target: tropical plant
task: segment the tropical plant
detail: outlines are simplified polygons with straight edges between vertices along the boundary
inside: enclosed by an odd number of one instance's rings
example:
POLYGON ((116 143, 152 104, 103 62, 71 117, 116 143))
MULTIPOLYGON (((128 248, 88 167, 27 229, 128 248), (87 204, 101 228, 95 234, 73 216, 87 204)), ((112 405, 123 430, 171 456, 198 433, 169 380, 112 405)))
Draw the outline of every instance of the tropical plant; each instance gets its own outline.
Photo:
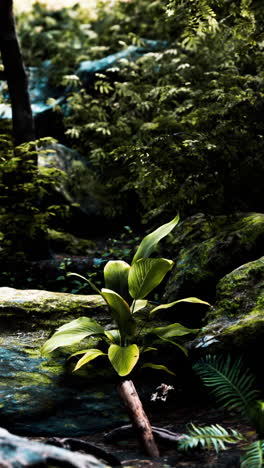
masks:
MULTIPOLYGON (((190 333, 195 333, 197 329, 189 329, 178 323, 174 323, 166 326, 150 328, 143 336, 142 322, 139 331, 136 317, 137 313, 149 305, 146 298, 161 282, 173 265, 173 261, 162 258, 149 258, 157 243, 175 227, 179 219, 177 215, 171 222, 163 225, 143 239, 134 256, 131 267, 128 263, 119 260, 109 261, 105 266, 104 271, 105 287, 100 290, 89 280, 75 273, 70 274, 82 278, 89 283, 96 292, 101 295, 107 304, 118 328, 111 330, 105 330, 101 325, 87 317, 82 317, 60 327, 44 345, 43 352, 48 353, 59 347, 75 344, 92 335, 101 337, 108 343, 109 347, 107 354, 98 349, 84 349, 73 355, 83 354, 82 358, 76 363, 75 370, 99 356, 108 355, 109 360, 119 376, 127 376, 136 365, 141 353, 153 350, 149 348, 150 342, 163 340, 172 342, 186 353, 186 351, 180 344, 173 341, 174 338, 190 333), (140 341, 141 347, 137 346, 140 341)), ((148 318, 153 317, 156 312, 173 306, 181 302, 209 304, 193 296, 166 304, 158 305, 148 312, 148 318)), ((165 366, 161 366, 164 370, 168 370, 165 366)), ((150 363, 143 365, 151 367, 150 363)))
MULTIPOLYGON (((257 400, 259 393, 254 385, 255 381, 254 377, 248 369, 244 366, 241 357, 233 362, 229 354, 226 358, 217 356, 209 355, 204 358, 200 359, 193 367, 195 371, 200 377, 205 386, 209 387, 210 391, 220 406, 232 410, 238 411, 249 420, 256 430, 259 440, 249 443, 243 448, 245 452, 241 457, 241 468, 260 468, 263 466, 264 448, 263 432, 264 426, 264 402, 257 400)), ((226 448, 225 443, 236 443, 242 440, 246 441, 245 437, 237 431, 232 430, 229 432, 224 428, 219 425, 215 425, 200 427, 191 424, 189 432, 180 442, 180 448, 186 450, 200 445, 204 448, 209 449, 213 447, 216 451, 226 448)))
POLYGON ((198 427, 191 423, 188 434, 184 434, 184 437, 180 441, 180 448, 183 450, 192 449, 200 446, 209 450, 214 448, 217 453, 220 449, 224 450, 226 447, 225 443, 232 444, 236 443, 245 438, 238 432, 232 429, 229 431, 218 424, 209 426, 198 427))
MULTIPOLYGON (((176 216, 172 221, 161 226, 142 240, 133 258, 132 265, 120 260, 110 261, 105 265, 104 271, 105 287, 100 290, 88 280, 86 280, 97 293, 101 295, 109 307, 112 316, 116 324, 116 328, 110 330, 106 329, 97 322, 87 317, 81 317, 60 327, 48 341, 43 345, 43 353, 49 353, 59 347, 72 345, 80 342, 85 338, 93 336, 105 340, 109 348, 107 353, 98 348, 86 348, 76 352, 72 356, 82 355, 75 366, 76 370, 100 356, 107 356, 114 369, 121 378, 129 375, 136 365, 142 353, 158 349, 152 346, 164 341, 174 344, 187 354, 186 350, 181 344, 174 341, 175 338, 191 333, 196 333, 197 329, 189 329, 179 323, 175 323, 165 326, 146 328, 146 323, 136 319, 139 312, 149 305, 146 298, 152 290, 160 284, 167 272, 172 269, 173 261, 162 258, 149 258, 159 241, 167 235, 178 223, 180 217, 176 216)), ((181 302, 197 303, 209 305, 208 303, 193 296, 166 304, 158 305, 147 313, 148 319, 152 317, 160 310, 169 308, 181 302)), ((144 363, 142 367, 148 367, 174 373, 163 364, 144 363)), ((126 389, 126 382, 122 382, 120 394, 125 401, 123 389, 126 389)), ((132 412, 131 405, 126 401, 132 412)))

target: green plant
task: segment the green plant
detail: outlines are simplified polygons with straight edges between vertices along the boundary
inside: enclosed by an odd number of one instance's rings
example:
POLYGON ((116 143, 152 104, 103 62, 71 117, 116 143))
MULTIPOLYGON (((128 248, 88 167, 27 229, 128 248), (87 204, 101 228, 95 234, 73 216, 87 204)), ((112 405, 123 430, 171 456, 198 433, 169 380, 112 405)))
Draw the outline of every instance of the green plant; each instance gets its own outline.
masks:
POLYGON ((21 15, 19 22, 20 35, 28 63, 32 66, 49 58, 52 63, 49 71, 52 81, 61 82, 62 76, 73 76, 82 60, 95 60, 135 45, 143 45, 142 39, 166 41, 168 46, 146 51, 137 61, 125 59, 93 76, 87 89, 80 81, 77 87, 70 86, 64 122, 68 146, 74 146, 85 156, 96 176, 97 194, 99 183, 102 188, 101 198, 105 215, 109 217, 131 213, 140 218, 144 212, 144 222, 162 215, 161 222, 171 216, 177 205, 184 216, 202 211, 211 214, 220 214, 229 211, 261 211, 263 195, 263 141, 262 134, 263 94, 263 2, 255 2, 254 7, 249 1, 217 3, 211 0, 161 1, 138 0, 130 2, 116 2, 110 9, 107 1, 98 6, 98 18, 90 21, 89 16, 84 16, 78 7, 57 12, 46 11, 44 7, 36 6, 30 15, 21 15), (170 16, 165 15, 166 8, 170 16))
MULTIPOLYGON (((108 348, 108 354, 98 349, 83 349, 73 355, 83 354, 82 358, 76 363, 75 370, 87 363, 100 356, 106 356, 119 376, 127 376, 137 364, 140 354, 157 349, 149 346, 154 342, 167 341, 174 344, 186 353, 185 349, 178 343, 174 342, 174 338, 190 333, 194 333, 198 330, 189 329, 177 322, 166 326, 149 328, 142 333, 146 325, 137 319, 137 314, 149 304, 146 298, 153 289, 158 286, 173 265, 173 261, 162 258, 149 258, 157 243, 175 227, 179 220, 178 215, 170 222, 160 227, 143 239, 134 256, 131 267, 127 262, 117 260, 108 262, 105 266, 104 271, 105 287, 100 290, 88 279, 81 277, 87 281, 96 292, 101 295, 109 307, 117 328, 112 330, 105 330, 101 325, 87 317, 82 317, 60 327, 46 343, 43 348, 43 353, 49 353, 59 347, 75 344, 90 336, 97 336, 107 342, 108 348)), ((200 303, 209 304, 199 299, 190 297, 167 304, 160 305, 147 312, 148 319, 154 316, 159 310, 169 308, 180 302, 200 303)), ((142 366, 165 370, 171 373, 165 366, 150 363, 146 363, 142 366)), ((78 274, 72 275, 82 277, 78 274)))
POLYGON ((42 202, 45 194, 53 188, 62 172, 53 168, 37 169, 37 144, 42 145, 51 141, 47 138, 17 146, 14 152, 11 136, 7 133, 1 134, 3 125, 1 122, 0 134, 0 230, 1 245, 0 254, 1 264, 6 266, 7 270, 34 259, 47 258, 49 254, 47 228, 49 218, 55 213, 50 206, 43 206, 42 202))
MULTIPOLYGON (((127 262, 118 260, 110 261, 105 265, 104 271, 105 287, 101 291, 88 280, 84 278, 96 292, 102 296, 108 306, 116 325, 112 330, 105 329, 97 322, 87 317, 82 317, 60 327, 48 341, 43 345, 43 353, 49 353, 59 347, 73 345, 88 337, 94 337, 106 341, 108 348, 107 354, 100 348, 88 348, 75 352, 72 356, 82 355, 75 366, 76 370, 100 356, 107 356, 113 368, 122 379, 118 386, 118 392, 129 414, 148 455, 155 457, 160 454, 155 443, 150 425, 132 381, 124 380, 132 371, 138 362, 140 355, 145 352, 150 352, 158 348, 152 347, 162 341, 171 343, 179 347, 183 352, 188 353, 182 345, 174 341, 174 337, 179 337, 190 333, 194 333, 198 330, 189 329, 177 322, 166 326, 146 328, 146 322, 137 319, 138 314, 148 305, 147 296, 163 279, 166 274, 173 266, 173 261, 162 258, 149 258, 159 241, 168 234, 178 223, 180 217, 176 216, 172 221, 161 226, 142 240, 134 256, 131 267, 127 262)), ((199 299, 191 297, 166 304, 160 305, 147 312, 147 320, 161 309, 166 309, 180 302, 200 303, 209 304, 199 299)), ((141 366, 165 371, 174 374, 164 365, 148 362, 141 366)))
POLYGON ((200 446, 209 450, 213 448, 217 451, 226 449, 226 443, 232 444, 236 443, 241 440, 244 440, 244 438, 240 433, 236 431, 231 429, 230 432, 224 428, 217 424, 215 425, 200 427, 198 427, 191 423, 188 434, 184 434, 184 436, 180 442, 180 448, 183 450, 192 449, 200 446))
MULTIPOLYGON (((255 381, 254 377, 250 372, 243 364, 241 358, 232 361, 230 355, 225 359, 221 356, 213 356, 209 355, 204 358, 200 359, 193 367, 202 380, 203 384, 208 387, 218 403, 221 407, 238 411, 249 420, 257 432, 259 439, 253 442, 247 444, 244 448, 245 453, 241 457, 241 468, 261 468, 263 465, 264 449, 264 440, 262 440, 264 432, 264 402, 257 399, 259 393, 254 386, 255 381)), ((226 429, 217 424, 212 426, 198 427, 192 424, 189 432, 180 443, 180 447, 184 450, 195 447, 198 445, 209 449, 213 447, 217 451, 220 449, 225 449, 225 443, 236 443, 242 440, 247 440, 244 436, 236 431, 231 430, 229 434, 226 429)))

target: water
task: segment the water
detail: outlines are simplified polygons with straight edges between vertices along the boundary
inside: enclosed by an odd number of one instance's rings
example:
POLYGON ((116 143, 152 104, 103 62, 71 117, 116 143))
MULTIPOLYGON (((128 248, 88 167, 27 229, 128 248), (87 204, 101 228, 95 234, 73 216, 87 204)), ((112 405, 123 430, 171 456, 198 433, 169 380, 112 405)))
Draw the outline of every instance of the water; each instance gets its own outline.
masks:
POLYGON ((0 334, 0 409, 1 425, 13 432, 28 435, 42 435, 66 437, 71 436, 77 436, 99 432, 124 424, 127 420, 115 390, 113 383, 102 380, 102 376, 96 380, 96 372, 91 370, 94 374, 94 379, 87 379, 83 376, 73 374, 65 369, 65 358, 61 356, 56 358, 48 359, 41 356, 40 347, 45 340, 44 332, 22 333, 0 334))

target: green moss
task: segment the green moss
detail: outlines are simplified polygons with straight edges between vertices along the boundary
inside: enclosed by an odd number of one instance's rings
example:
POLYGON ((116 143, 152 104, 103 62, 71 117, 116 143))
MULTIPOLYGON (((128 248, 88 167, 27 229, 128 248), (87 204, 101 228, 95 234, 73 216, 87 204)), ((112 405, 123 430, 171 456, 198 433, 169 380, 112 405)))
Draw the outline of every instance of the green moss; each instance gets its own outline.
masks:
POLYGON ((245 318, 240 320, 236 323, 227 327, 222 333, 223 340, 231 340, 234 345, 242 346, 244 347, 252 342, 252 343, 256 344, 259 338, 262 339, 264 332, 264 313, 260 314, 257 314, 245 317, 245 318))
POLYGON ((217 285, 217 302, 216 306, 210 314, 216 317, 227 316, 231 318, 250 314, 254 315, 258 312, 264 312, 264 256, 259 259, 248 263, 240 267, 224 277, 217 285))
POLYGON ((66 253, 72 255, 84 255, 89 253, 95 246, 94 242, 84 239, 79 238, 69 233, 62 232, 51 229, 49 229, 48 234, 51 242, 51 246, 54 251, 62 253, 66 253))
POLYGON ((16 323, 16 327, 22 326, 26 329, 50 329, 61 325, 67 320, 74 319, 80 315, 88 315, 99 319, 105 320, 108 316, 104 300, 100 296, 94 295, 90 295, 86 296, 37 290, 18 290, 11 288, 0 288, 0 318, 1 322, 12 327, 14 319, 16 323))
MULTIPOLYGON (((172 243, 171 248, 175 248, 174 258, 176 265, 170 277, 165 294, 166 300, 173 301, 187 294, 196 295, 203 297, 211 302, 215 302, 215 288, 217 283, 222 277, 242 264, 256 258, 261 254, 264 236, 264 214, 256 213, 242 213, 230 216, 219 216, 212 218, 206 217, 202 214, 198 214, 183 221, 177 229, 177 235, 172 243)), ((236 273, 236 282, 239 283, 239 274, 242 283, 247 272, 243 271, 236 273)), ((227 291, 233 287, 226 282, 225 287, 227 291)), ((250 275, 255 276, 252 268, 250 275)))

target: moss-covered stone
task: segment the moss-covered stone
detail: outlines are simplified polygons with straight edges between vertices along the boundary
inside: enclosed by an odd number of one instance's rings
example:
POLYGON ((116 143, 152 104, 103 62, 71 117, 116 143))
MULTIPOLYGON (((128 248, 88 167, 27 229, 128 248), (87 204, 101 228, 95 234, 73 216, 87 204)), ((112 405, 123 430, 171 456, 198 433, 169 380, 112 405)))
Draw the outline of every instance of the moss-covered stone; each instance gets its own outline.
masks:
POLYGON ((264 241, 264 214, 254 213, 242 213, 231 216, 219 216, 212 218, 206 217, 202 214, 198 214, 183 221, 175 231, 175 238, 169 248, 175 251, 171 256, 175 262, 175 267, 170 276, 165 293, 165 300, 172 301, 185 296, 198 296, 211 302, 215 301, 216 284, 222 277, 241 265, 257 258, 261 255, 264 241))
POLYGON ((208 323, 203 329, 197 339, 198 346, 206 346, 212 342, 216 348, 235 351, 253 352, 263 347, 264 331, 264 256, 259 259, 248 263, 241 266, 224 277, 217 285, 217 303, 208 315, 207 319, 208 323))
POLYGON ((47 329, 54 330, 54 327, 59 326, 69 320, 75 319, 82 315, 96 318, 104 322, 109 318, 104 300, 98 295, 77 295, 65 293, 56 293, 48 291, 36 290, 19 290, 3 286, 0 290, 0 320, 1 328, 5 330, 9 328, 14 329, 32 330, 47 329))
POLYGON ((242 317, 250 315, 250 316, 254 317, 260 313, 264 315, 264 256, 259 259, 243 265, 230 273, 220 280, 217 286, 217 303, 212 313, 214 317, 220 317, 227 316, 230 318, 242 317))
POLYGON ((95 245, 93 241, 88 240, 79 238, 69 233, 58 231, 49 228, 48 233, 52 250, 58 253, 62 253, 70 255, 85 255, 90 254, 94 249, 95 245))

